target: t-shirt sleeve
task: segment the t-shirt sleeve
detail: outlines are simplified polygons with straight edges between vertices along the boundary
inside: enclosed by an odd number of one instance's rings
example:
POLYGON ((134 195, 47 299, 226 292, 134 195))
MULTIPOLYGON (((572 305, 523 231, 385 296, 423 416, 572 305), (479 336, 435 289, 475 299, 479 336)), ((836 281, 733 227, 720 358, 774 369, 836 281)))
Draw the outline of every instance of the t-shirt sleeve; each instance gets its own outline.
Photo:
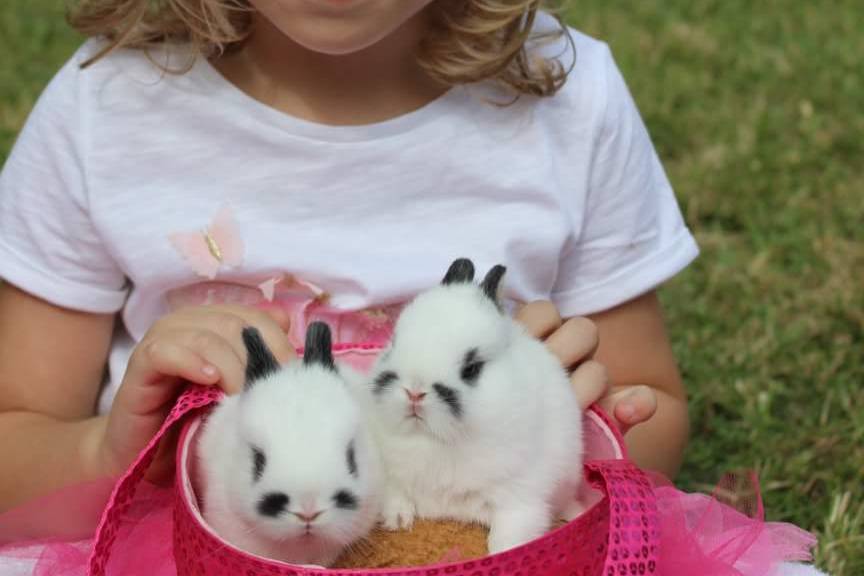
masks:
POLYGON ((552 298, 564 317, 594 313, 611 308, 647 292, 678 273, 698 255, 698 249, 694 239, 684 222, 673 191, 628 88, 607 47, 604 44, 598 93, 598 110, 594 141, 587 179, 587 192, 573 223, 574 234, 566 246, 560 263, 552 298))
POLYGON ((90 312, 110 313, 122 308, 126 296, 125 276, 112 258, 92 220, 88 205, 87 160, 87 108, 84 101, 84 73, 79 69, 77 54, 57 74, 39 98, 0 174, 0 277, 27 292, 59 306, 90 312))

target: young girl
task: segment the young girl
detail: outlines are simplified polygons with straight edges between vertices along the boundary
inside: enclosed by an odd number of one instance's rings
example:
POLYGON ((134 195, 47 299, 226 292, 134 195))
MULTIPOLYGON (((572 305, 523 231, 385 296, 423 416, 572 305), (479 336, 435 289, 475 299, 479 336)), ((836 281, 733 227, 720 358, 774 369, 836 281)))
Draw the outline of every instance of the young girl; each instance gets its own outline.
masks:
POLYGON ((585 405, 599 398, 628 432, 627 439, 636 463, 674 476, 687 438, 686 399, 653 290, 698 255, 636 107, 606 45, 559 24, 532 0, 173 0, 155 5, 145 0, 89 0, 78 5, 71 22, 91 37, 45 89, 4 167, 0 187, 0 349, 0 511, 62 488, 122 473, 158 428, 184 381, 217 385, 232 394, 242 385, 244 361, 240 332, 246 324, 258 327, 280 360, 289 359, 306 322, 325 316, 343 341, 386 336, 401 303, 435 283, 450 260, 469 255, 482 269, 500 261, 508 266, 507 297, 521 307, 519 317, 561 357, 585 405))

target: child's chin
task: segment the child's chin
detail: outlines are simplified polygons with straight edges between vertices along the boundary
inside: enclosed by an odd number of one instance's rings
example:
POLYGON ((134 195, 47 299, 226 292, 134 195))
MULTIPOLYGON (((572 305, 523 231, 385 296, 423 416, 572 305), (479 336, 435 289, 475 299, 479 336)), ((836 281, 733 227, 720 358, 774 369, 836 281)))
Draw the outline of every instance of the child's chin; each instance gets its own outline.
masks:
POLYGON ((373 23, 355 22, 350 19, 313 18, 300 23, 294 22, 276 22, 277 27, 288 37, 293 41, 309 51, 332 56, 341 56, 359 52, 379 42, 382 38, 387 36, 386 32, 375 27, 373 23))

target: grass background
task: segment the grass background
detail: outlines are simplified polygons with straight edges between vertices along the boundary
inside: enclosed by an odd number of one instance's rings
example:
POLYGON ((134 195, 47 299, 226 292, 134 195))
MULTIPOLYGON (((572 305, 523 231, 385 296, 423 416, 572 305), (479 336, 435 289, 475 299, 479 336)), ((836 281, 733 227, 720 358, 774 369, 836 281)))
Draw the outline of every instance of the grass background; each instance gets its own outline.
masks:
MULTIPOLYGON (((864 575, 864 290, 864 33, 864 7, 859 0, 664 0, 576 0, 566 9, 569 23, 610 43, 644 116, 678 194, 686 218, 703 250, 702 258, 662 290, 675 349, 692 396, 693 437, 679 484, 688 490, 709 489, 725 470, 754 467, 760 473, 769 518, 794 522, 819 534, 818 564, 836 576, 864 575)), ((0 15, 0 159, 4 161, 16 134, 45 83, 81 40, 65 26, 63 4, 54 0, 3 0, 0 15)))

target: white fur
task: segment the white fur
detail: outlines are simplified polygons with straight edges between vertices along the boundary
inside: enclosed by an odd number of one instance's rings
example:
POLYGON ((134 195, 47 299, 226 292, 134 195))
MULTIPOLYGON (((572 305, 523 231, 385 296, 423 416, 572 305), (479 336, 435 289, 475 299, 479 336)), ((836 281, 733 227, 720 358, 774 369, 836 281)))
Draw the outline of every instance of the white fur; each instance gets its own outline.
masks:
POLYGON ((363 414, 348 384, 339 375, 318 366, 307 367, 295 362, 259 381, 242 394, 224 398, 205 421, 198 448, 199 462, 203 487, 203 516, 219 535, 238 548, 260 556, 297 564, 330 565, 347 546, 366 535, 376 521, 379 514, 380 460, 363 414), (283 492, 291 498, 288 509, 276 518, 261 516, 255 507, 267 492, 283 492), (341 510, 333 505, 332 496, 341 489, 347 489, 359 496, 358 510, 341 510), (313 525, 313 536, 305 536, 305 524, 291 512, 298 512, 303 503, 323 512, 313 525), (253 445, 265 453, 266 462, 261 479, 253 482, 253 445), (355 479, 348 471, 345 449, 353 438, 359 475, 355 479))
POLYGON ((372 377, 393 370, 400 378, 378 395, 371 384, 367 395, 386 476, 382 515, 387 528, 409 527, 415 516, 480 522, 490 527, 489 548, 493 554, 525 543, 547 532, 554 517, 576 514, 575 494, 582 475, 582 413, 566 373, 553 353, 503 313, 473 283, 437 287, 423 294, 406 307, 396 325, 392 346, 379 360, 372 377), (474 347, 486 364, 475 386, 466 386, 460 376, 463 357, 474 347), (457 419, 433 391, 433 383, 441 383, 459 391, 463 408, 462 419, 457 419), (421 421, 409 417, 409 403, 404 388, 426 393, 421 421))

